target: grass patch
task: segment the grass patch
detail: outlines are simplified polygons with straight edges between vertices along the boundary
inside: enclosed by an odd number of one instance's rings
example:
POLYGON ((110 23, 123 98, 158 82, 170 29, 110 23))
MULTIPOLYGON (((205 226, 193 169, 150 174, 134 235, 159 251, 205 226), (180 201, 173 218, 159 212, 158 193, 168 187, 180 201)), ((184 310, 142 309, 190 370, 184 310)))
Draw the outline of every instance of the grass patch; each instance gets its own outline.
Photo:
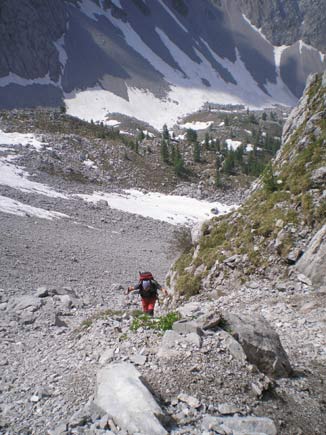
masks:
POLYGON ((137 331, 140 327, 144 328, 151 329, 159 331, 164 331, 172 329, 173 323, 180 319, 180 314, 176 312, 171 312, 167 314, 156 319, 151 317, 144 313, 140 312, 141 313, 135 313, 130 329, 133 331, 137 331))
POLYGON ((201 284, 201 280, 200 276, 196 276, 189 274, 186 273, 179 276, 176 282, 176 284, 175 288, 178 293, 183 296, 185 296, 188 298, 195 295, 199 293, 201 284))

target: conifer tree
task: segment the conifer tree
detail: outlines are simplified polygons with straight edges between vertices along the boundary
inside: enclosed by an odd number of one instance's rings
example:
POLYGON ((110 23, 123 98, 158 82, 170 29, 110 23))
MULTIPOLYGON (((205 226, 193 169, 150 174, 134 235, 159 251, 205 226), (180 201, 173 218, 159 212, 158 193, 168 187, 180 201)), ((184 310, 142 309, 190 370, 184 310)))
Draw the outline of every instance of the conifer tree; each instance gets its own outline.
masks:
POLYGON ((165 140, 163 139, 162 138, 160 153, 161 151, 161 157, 164 163, 168 163, 169 161, 169 152, 167 144, 165 140))
POLYGON ((183 173, 185 168, 184 167, 184 162, 179 149, 178 146, 175 151, 175 158, 173 162, 174 170, 177 176, 181 176, 183 173))
POLYGON ((195 141, 193 145, 193 158, 195 162, 200 162, 201 158, 201 149, 200 145, 198 141, 195 141))
POLYGON ((193 143, 197 141, 197 132, 195 130, 191 129, 187 129, 186 133, 186 137, 188 141, 193 143))
POLYGON ((170 136, 169 131, 166 124, 163 125, 162 138, 167 141, 171 140, 170 139, 170 136))
POLYGON ((209 135, 206 131, 205 135, 204 146, 205 144, 205 149, 208 150, 210 149, 210 140, 209 135))

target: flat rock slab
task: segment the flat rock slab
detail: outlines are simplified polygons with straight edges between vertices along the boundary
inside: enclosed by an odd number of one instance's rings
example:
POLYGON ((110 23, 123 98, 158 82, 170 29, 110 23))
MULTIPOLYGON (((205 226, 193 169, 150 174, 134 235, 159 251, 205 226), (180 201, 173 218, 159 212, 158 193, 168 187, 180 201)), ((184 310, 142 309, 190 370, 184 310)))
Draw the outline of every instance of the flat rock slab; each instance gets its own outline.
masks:
POLYGON ((264 417, 255 417, 251 416, 247 417, 215 417, 206 415, 203 419, 202 425, 204 430, 208 430, 214 427, 215 425, 221 427, 227 434, 234 435, 277 435, 277 431, 276 427, 274 423, 271 419, 264 417))
POLYGON ((164 415, 160 407, 141 380, 141 375, 133 365, 128 363, 119 363, 115 364, 111 364, 99 370, 97 374, 97 378, 96 393, 94 401, 96 405, 113 418, 116 424, 129 433, 140 433, 144 435, 167 435, 167 432, 161 424, 159 418, 163 419, 164 415))

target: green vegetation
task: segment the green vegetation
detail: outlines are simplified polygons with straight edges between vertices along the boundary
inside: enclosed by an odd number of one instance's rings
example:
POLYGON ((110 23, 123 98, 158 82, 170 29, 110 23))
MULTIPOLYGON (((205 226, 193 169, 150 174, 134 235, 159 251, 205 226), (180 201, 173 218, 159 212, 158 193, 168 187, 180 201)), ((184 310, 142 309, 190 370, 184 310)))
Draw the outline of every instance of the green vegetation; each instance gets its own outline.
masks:
POLYGON ((153 330, 164 331, 172 329, 173 323, 180 319, 180 314, 176 312, 171 312, 165 315, 158 318, 153 318, 141 312, 139 313, 134 313, 134 317, 130 328, 132 331, 136 331, 140 328, 155 329, 153 330))
MULTIPOLYGON (((214 265, 225 275, 232 275, 232 270, 223 261, 236 254, 246 258, 237 265, 237 272, 242 274, 240 279, 245 280, 247 276, 254 272, 263 273, 268 268, 271 254, 280 264, 287 262, 287 256, 296 245, 302 231, 308 227, 311 231, 318 229, 326 220, 326 202, 322 198, 322 193, 325 188, 325 182, 315 181, 312 176, 315 170, 326 165, 326 121, 321 114, 324 110, 324 99, 326 95, 326 89, 321 89, 320 77, 310 88, 306 120, 292 135, 282 149, 276 161, 268 164, 261 157, 256 147, 246 157, 240 147, 235 151, 223 146, 221 152, 225 160, 221 163, 220 156, 216 161, 216 180, 220 184, 220 165, 225 174, 234 175, 240 168, 247 169, 247 173, 263 172, 258 187, 239 210, 225 217, 214 218, 203 229, 203 234, 193 258, 194 247, 185 252, 174 265, 174 269, 177 273, 176 282, 176 291, 188 297, 200 291, 201 281, 211 270, 214 265), (201 265, 205 265, 204 272, 196 277, 193 272, 201 265), (314 121, 311 128, 307 123, 314 115, 314 121), (316 113, 320 114, 316 119, 316 113)), ((262 137, 257 129, 255 142, 265 146, 263 153, 273 153, 279 146, 279 142, 268 136, 262 137)), ((273 122, 277 122, 276 114, 271 115, 273 122)), ((255 123, 254 116, 249 114, 250 121, 255 123)), ((210 143, 207 137, 206 143, 210 143)))
POLYGON ((189 273, 186 273, 179 276, 176 282, 176 284, 175 288, 178 293, 183 296, 186 296, 186 298, 189 298, 199 293, 201 285, 201 277, 199 276, 195 276, 189 273))

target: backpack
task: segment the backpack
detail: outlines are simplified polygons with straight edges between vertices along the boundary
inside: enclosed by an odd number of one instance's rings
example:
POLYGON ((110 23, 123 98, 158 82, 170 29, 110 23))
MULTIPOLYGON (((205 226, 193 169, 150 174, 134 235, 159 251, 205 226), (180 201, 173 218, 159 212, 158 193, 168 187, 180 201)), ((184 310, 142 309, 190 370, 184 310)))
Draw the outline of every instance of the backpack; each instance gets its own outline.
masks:
POLYGON ((154 278, 151 272, 139 272, 139 280, 140 282, 146 280, 153 280, 154 278))
POLYGON ((155 285, 154 278, 151 272, 139 272, 139 281, 140 285, 143 281, 151 281, 151 285, 149 289, 145 291, 142 287, 139 292, 139 293, 141 297, 147 298, 151 298, 155 296, 157 296, 157 286, 155 285))

